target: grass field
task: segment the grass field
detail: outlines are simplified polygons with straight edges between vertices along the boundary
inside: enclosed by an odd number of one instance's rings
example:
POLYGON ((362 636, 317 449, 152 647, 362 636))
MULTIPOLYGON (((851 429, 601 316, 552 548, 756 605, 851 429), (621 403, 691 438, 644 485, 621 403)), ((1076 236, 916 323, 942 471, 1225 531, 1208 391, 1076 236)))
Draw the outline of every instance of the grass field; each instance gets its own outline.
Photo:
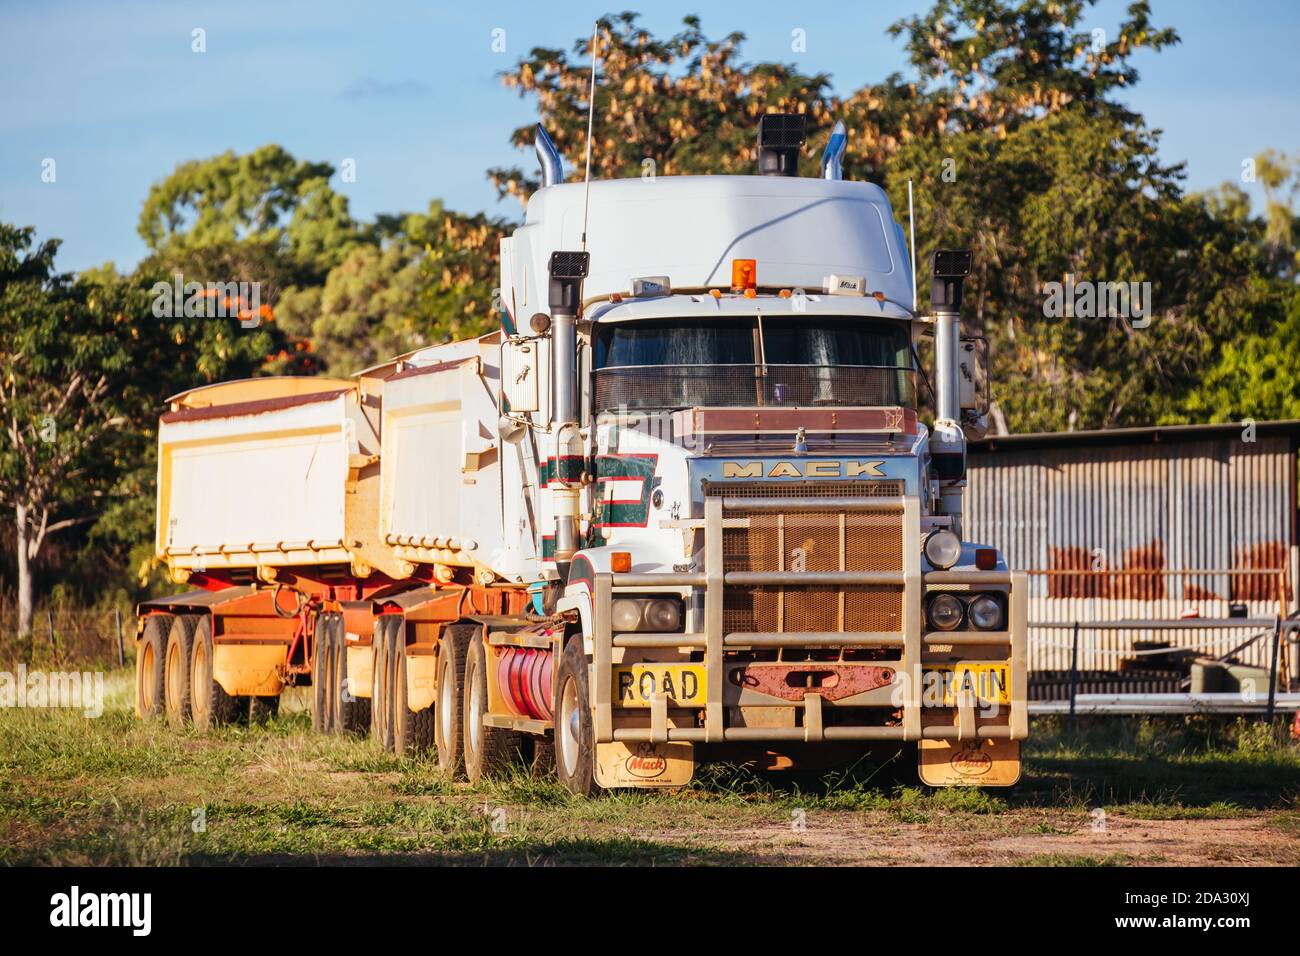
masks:
POLYGON ((302 691, 292 691, 279 718, 265 726, 235 726, 204 736, 137 721, 129 709, 130 675, 109 675, 107 708, 96 720, 71 711, 0 709, 0 864, 426 863, 481 864, 978 864, 1073 865, 1300 864, 1300 748, 1256 723, 1094 720, 1070 736, 1055 722, 1036 722, 1021 785, 1009 791, 927 790, 907 783, 909 767, 862 767, 799 784, 733 767, 706 767, 691 787, 675 793, 624 793, 587 801, 573 799, 552 780, 531 778, 522 768, 510 778, 476 787, 443 779, 428 760, 398 760, 365 741, 313 736, 302 691))

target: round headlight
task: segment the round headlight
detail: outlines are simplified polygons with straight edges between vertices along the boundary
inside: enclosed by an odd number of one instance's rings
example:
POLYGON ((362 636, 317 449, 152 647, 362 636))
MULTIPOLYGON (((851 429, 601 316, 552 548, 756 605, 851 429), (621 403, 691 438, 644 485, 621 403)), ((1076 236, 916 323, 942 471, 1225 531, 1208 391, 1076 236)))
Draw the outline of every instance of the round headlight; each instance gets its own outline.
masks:
POLYGON ((649 602, 645 614, 645 621, 648 629, 656 631, 675 631, 681 623, 681 614, 679 602, 671 599, 658 599, 649 602))
POLYGON ((611 611, 611 621, 613 630, 617 632, 624 631, 632 631, 640 628, 642 617, 642 602, 630 599, 613 600, 611 611))
POLYGON ((926 558, 933 567, 946 570, 956 564, 961 555, 961 542, 959 536, 949 530, 943 529, 937 529, 929 534, 926 538, 923 547, 926 558))
POLYGON ((1000 603, 993 597, 989 595, 979 595, 972 600, 968 606, 969 619, 974 627, 981 630, 993 630, 999 628, 1002 624, 1002 611, 1000 603))
POLYGON ((950 593, 938 593, 931 598, 928 605, 928 616, 932 627, 944 631, 956 629, 962 621, 964 610, 962 602, 954 595, 950 593))

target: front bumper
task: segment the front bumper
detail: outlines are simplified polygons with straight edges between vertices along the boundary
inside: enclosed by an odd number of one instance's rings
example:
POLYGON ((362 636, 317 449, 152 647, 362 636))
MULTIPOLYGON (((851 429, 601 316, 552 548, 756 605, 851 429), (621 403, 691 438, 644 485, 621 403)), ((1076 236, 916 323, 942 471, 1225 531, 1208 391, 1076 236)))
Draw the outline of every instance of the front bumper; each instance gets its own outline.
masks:
MULTIPOLYGON (((1027 577, 1008 571, 921 571, 919 505, 916 498, 837 500, 834 507, 858 511, 902 509, 904 569, 896 572, 782 571, 776 573, 724 570, 722 531, 748 519, 727 516, 728 498, 707 498, 704 519, 675 523, 703 531, 703 572, 597 574, 593 582, 593 726, 597 743, 650 744, 683 743, 873 741, 1018 741, 1027 737, 1027 577), (897 586, 903 593, 901 628, 878 632, 727 632, 722 624, 725 588, 755 586, 897 586), (687 587, 703 589, 703 630, 696 634, 613 633, 611 626, 614 591, 649 587, 687 587), (614 666, 646 659, 692 661, 704 665, 704 706, 681 707, 669 697, 655 696, 647 709, 631 710, 615 705, 614 666), (934 586, 955 589, 1007 589, 1007 631, 927 632, 922 611, 923 593, 934 586), (927 700, 924 677, 929 670, 972 664, 996 667, 1008 677, 1005 700, 996 703, 968 694, 927 700), (763 669, 775 666, 777 675, 799 669, 834 675, 834 690, 824 686, 801 688, 762 679, 763 669), (781 661, 808 651, 815 659, 792 665, 781 661)), ((762 504, 744 500, 744 509, 826 509, 828 501, 774 500, 762 504)))

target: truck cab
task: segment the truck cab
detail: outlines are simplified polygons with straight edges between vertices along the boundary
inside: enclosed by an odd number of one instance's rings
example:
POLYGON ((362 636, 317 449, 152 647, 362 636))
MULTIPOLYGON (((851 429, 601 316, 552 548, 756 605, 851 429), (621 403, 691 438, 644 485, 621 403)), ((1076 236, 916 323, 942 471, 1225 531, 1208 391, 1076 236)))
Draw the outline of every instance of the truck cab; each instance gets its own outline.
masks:
MULTIPOLYGON (((818 178, 789 175, 798 162, 771 161, 785 140, 760 133, 760 166, 776 175, 668 177, 544 185, 529 202, 525 224, 502 243, 502 437, 538 447, 541 610, 567 618, 570 632, 556 694, 555 735, 559 774, 573 788, 681 785, 699 759, 740 756, 774 767, 803 766, 864 747, 916 746, 922 780, 931 784, 1010 785, 1019 777, 1019 743, 1026 735, 1025 584, 996 549, 962 539, 965 431, 979 425, 976 352, 960 335, 961 278, 970 256, 941 252, 932 266, 934 315, 919 314, 905 236, 882 189, 839 179, 835 135, 818 178), (933 376, 918 366, 920 337, 935 337, 933 376), (933 381, 936 417, 928 427, 920 418, 921 393, 933 381)), ((558 166, 539 127, 538 150, 545 172, 558 166)))

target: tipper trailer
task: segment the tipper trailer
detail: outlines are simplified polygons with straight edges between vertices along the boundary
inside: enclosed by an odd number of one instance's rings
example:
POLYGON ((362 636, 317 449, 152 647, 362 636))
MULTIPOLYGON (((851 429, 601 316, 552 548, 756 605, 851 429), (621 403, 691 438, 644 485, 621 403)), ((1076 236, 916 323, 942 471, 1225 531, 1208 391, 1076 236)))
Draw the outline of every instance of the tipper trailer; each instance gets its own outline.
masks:
POLYGON ((520 757, 554 770, 569 789, 683 786, 701 759, 752 759, 771 769, 848 762, 870 750, 916 748, 920 778, 931 785, 1016 783, 1026 725, 1026 577, 1008 569, 998 549, 962 540, 966 432, 982 428, 981 349, 960 334, 961 291, 970 253, 942 250, 932 259, 931 315, 919 314, 906 236, 879 187, 842 180, 843 127, 837 124, 816 179, 796 175, 803 118, 771 113, 759 123, 759 176, 691 176, 562 184, 560 157, 539 125, 536 145, 544 176, 520 227, 500 243, 502 329, 481 338, 418 350, 345 379, 264 378, 199 388, 173 397, 159 429, 157 555, 192 592, 142 603, 138 626, 137 711, 199 726, 273 711, 284 686, 311 684, 316 730, 368 734, 398 753, 432 750, 442 768, 477 779, 520 757), (918 420, 919 341, 933 336, 935 422, 918 420))

